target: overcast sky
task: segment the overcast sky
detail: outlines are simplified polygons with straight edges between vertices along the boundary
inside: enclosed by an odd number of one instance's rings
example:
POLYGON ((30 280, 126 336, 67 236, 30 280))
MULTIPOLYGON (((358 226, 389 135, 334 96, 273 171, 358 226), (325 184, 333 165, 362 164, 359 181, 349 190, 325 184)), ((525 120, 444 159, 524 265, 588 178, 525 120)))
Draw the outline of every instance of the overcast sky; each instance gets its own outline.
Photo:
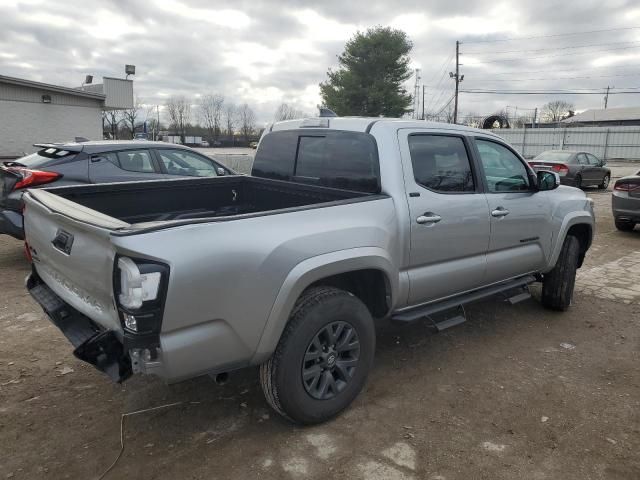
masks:
MULTIPOLYGON (((426 111, 438 111, 451 97, 454 82, 449 78, 456 40, 461 40, 463 89, 484 88, 539 90, 617 87, 640 87, 640 28, 640 3, 636 0, 553 0, 519 1, 472 0, 390 1, 328 0, 309 2, 287 0, 218 2, 202 0, 152 0, 142 1, 106 0, 24 1, 0 0, 0 74, 77 87, 86 74, 123 77, 124 63, 136 64, 135 92, 147 104, 163 104, 169 95, 183 94, 193 98, 206 93, 219 93, 234 103, 247 102, 256 112, 261 124, 270 121, 278 104, 284 101, 313 114, 319 101, 318 83, 325 79, 327 68, 335 64, 346 40, 359 30, 376 25, 388 25, 405 30, 415 44, 411 57, 416 67, 422 67, 422 80, 426 85, 426 111), (618 30, 585 35, 551 36, 566 33, 618 28, 618 30), (550 37, 503 42, 498 39, 549 35, 550 37)), ((602 96, 486 95, 463 93, 460 98, 461 112, 485 115, 508 106, 521 112, 561 97, 574 102, 578 110, 602 107, 602 96)), ((609 107, 639 105, 640 95, 615 95, 610 98, 609 107)))

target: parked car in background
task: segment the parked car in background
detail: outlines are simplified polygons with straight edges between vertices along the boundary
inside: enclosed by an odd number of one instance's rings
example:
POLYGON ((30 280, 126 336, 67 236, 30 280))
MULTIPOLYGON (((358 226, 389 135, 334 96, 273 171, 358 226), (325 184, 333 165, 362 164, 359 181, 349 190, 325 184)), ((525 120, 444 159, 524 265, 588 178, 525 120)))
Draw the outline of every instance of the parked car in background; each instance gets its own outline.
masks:
POLYGON ((616 181, 613 188, 612 201, 612 209, 616 228, 622 231, 632 231, 636 225, 640 223, 640 170, 634 175, 623 177, 616 181))
POLYGON ((249 143, 249 147, 253 149, 257 149, 258 145, 258 142, 257 141, 253 141, 249 143))
POLYGON ((557 173, 560 177, 562 184, 573 186, 580 188, 587 186, 596 186, 601 189, 607 189, 611 178, 611 170, 605 167, 606 161, 602 160, 590 153, 586 152, 563 150, 549 150, 540 154, 528 162, 534 170, 551 170, 557 173))
POLYGON ((74 185, 117 182, 182 177, 211 177, 236 174, 232 170, 187 147, 159 142, 143 142, 133 141, 100 141, 77 143, 53 144, 37 144, 41 149, 37 152, 27 156, 0 164, 0 233, 8 234, 19 239, 23 239, 22 206, 22 194, 26 188, 36 188, 46 185, 74 185))

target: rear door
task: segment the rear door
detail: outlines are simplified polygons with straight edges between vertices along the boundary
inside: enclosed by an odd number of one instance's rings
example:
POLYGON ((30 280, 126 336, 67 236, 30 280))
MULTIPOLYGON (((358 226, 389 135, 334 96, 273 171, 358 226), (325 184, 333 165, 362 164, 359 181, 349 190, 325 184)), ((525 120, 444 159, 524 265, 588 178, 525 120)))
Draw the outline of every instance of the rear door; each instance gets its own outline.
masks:
POLYGON ((107 183, 138 180, 155 180, 160 179, 159 174, 159 168, 149 149, 137 149, 135 150, 125 150, 113 152, 105 152, 91 155, 89 162, 89 178, 91 183, 107 183))
POLYGON ((593 182, 595 175, 595 173, 590 165, 587 157, 585 153, 578 153, 576 156, 577 161, 579 166, 578 171, 582 177, 582 184, 589 184, 593 182))
POLYGON ((410 266, 409 271, 410 285, 409 304, 414 305, 439 299, 454 293, 461 293, 481 286, 484 282, 486 259, 490 230, 488 205, 473 165, 470 147, 466 137, 416 129, 401 129, 398 134, 399 138, 406 191, 410 214, 410 266))
POLYGON ((507 145, 492 138, 476 137, 475 142, 477 154, 480 160, 490 214, 491 232, 487 258, 487 283, 493 283, 537 271, 545 264, 545 255, 549 250, 551 242, 550 215, 550 204, 544 192, 537 192, 533 184, 525 161, 521 158, 507 145))

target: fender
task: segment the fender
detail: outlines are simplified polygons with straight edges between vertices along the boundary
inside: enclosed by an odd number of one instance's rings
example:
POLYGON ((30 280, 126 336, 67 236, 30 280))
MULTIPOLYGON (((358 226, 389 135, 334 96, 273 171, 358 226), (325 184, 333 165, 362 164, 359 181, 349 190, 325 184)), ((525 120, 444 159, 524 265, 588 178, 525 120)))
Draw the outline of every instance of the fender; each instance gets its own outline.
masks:
POLYGON ((275 300, 270 312, 255 353, 250 363, 254 365, 262 363, 273 353, 288 320, 295 303, 304 290, 313 283, 325 277, 357 270, 370 269, 382 270, 387 276, 391 289, 391 306, 398 299, 399 274, 387 252, 383 249, 378 247, 360 247, 332 252, 307 259, 296 265, 288 274, 275 300))
POLYGON ((588 242, 587 248, 589 248, 592 241, 595 224, 593 216, 588 211, 574 211, 566 214, 558 231, 557 235, 553 240, 553 247, 546 266, 542 273, 550 271, 555 265, 560 254, 561 249, 568 231, 572 226, 580 224, 585 224, 589 226, 592 234, 588 242))

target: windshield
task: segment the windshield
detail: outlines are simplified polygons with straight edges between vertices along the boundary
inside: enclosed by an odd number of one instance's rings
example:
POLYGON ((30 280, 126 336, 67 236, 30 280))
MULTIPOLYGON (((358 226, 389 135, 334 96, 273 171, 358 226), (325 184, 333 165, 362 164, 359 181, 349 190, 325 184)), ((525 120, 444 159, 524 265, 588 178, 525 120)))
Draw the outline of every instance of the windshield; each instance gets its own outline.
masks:
POLYGON ((50 165, 54 163, 58 163, 57 160, 64 158, 69 160, 75 156, 75 152, 71 152, 61 149, 60 148, 49 148, 43 149, 37 152, 15 160, 13 163, 29 168, 38 168, 50 165))
POLYGON ((534 158, 534 160, 542 161, 557 162, 564 162, 568 161, 573 154, 569 152, 564 152, 548 151, 541 154, 534 158))

